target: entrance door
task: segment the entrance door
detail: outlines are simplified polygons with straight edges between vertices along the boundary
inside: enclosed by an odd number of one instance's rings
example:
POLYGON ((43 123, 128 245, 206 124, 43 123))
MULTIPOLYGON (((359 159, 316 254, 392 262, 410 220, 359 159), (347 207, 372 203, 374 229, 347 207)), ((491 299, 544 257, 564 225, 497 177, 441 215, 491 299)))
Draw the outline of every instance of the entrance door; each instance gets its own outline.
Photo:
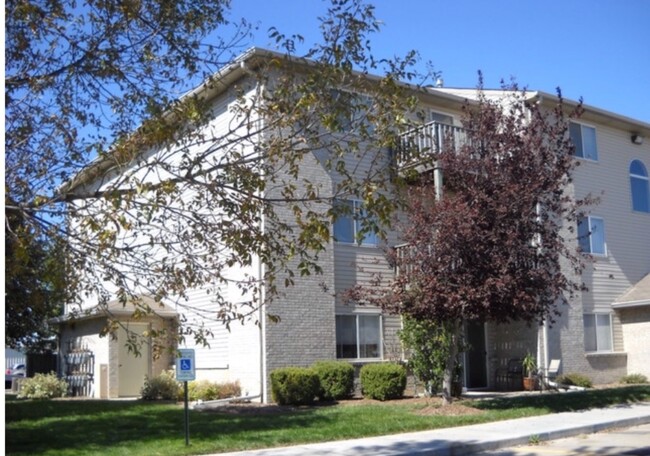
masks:
POLYGON ((142 342, 141 335, 148 329, 149 325, 145 323, 126 323, 126 329, 121 327, 118 334, 118 385, 120 397, 130 397, 139 396, 146 376, 150 374, 150 362, 151 356, 149 342, 142 343, 139 348, 139 355, 137 356, 129 350, 126 344, 128 337, 127 332, 138 335, 138 340, 142 342))
POLYGON ((465 356, 465 376, 467 388, 483 388, 487 387, 487 356, 485 334, 485 325, 481 323, 467 322, 465 326, 466 339, 470 347, 465 356))

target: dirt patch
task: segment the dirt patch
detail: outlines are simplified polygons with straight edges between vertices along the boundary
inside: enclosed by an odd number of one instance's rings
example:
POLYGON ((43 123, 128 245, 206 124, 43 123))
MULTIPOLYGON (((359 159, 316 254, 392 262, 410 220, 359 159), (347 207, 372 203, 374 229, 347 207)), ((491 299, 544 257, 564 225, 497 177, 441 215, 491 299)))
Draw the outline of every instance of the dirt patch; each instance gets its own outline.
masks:
POLYGON ((211 406, 203 408, 202 411, 232 414, 237 415, 269 415, 312 410, 317 408, 337 406, 342 407, 351 407, 365 405, 389 406, 396 405, 410 405, 415 407, 413 413, 426 416, 430 415, 449 416, 472 415, 481 414, 486 412, 467 405, 467 400, 462 403, 456 402, 446 406, 441 406, 440 399, 436 398, 405 397, 400 399, 383 401, 374 400, 363 398, 356 398, 327 403, 318 403, 308 406, 282 406, 274 404, 248 403, 234 403, 211 406))
POLYGON ((413 405, 415 409, 414 413, 418 415, 428 416, 432 415, 443 416, 450 416, 473 415, 486 413, 482 410, 474 408, 469 405, 467 400, 462 401, 465 403, 455 402, 446 406, 441 406, 441 398, 415 397, 407 397, 401 399, 385 401, 384 402, 366 399, 356 399, 339 402, 344 406, 350 406, 371 404, 388 405, 413 405))
POLYGON ((436 405, 428 406, 415 412, 419 415, 430 416, 459 416, 474 415, 485 414, 484 410, 477 409, 463 404, 453 403, 452 404, 445 406, 436 405))

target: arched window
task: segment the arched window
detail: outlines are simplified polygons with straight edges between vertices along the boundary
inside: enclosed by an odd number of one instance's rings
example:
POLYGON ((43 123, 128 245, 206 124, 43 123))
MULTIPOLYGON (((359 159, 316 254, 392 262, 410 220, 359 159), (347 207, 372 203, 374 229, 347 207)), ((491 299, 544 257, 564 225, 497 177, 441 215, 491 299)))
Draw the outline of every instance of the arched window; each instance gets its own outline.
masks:
POLYGON ((633 160, 630 165, 630 181, 632 197, 632 207, 634 211, 646 212, 650 212, 650 189, 648 173, 643 163, 639 160, 633 160))

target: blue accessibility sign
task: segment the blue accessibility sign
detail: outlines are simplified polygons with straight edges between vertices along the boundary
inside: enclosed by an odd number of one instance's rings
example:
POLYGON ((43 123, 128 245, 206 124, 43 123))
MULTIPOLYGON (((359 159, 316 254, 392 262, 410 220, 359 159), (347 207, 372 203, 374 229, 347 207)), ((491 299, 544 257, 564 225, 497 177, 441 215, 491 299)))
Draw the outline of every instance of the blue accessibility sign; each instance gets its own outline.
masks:
POLYGON ((192 381, 196 379, 195 372, 195 354, 194 349, 178 349, 179 355, 176 359, 176 380, 181 381, 192 381))

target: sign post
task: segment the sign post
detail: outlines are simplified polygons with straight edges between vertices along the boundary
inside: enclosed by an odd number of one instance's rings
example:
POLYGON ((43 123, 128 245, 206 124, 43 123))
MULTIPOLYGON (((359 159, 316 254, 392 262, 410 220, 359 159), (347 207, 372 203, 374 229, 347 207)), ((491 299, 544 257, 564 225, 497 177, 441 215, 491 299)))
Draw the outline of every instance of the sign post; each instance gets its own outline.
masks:
POLYGON ((195 354, 194 349, 178 349, 179 356, 176 359, 176 380, 184 382, 184 400, 185 422, 185 439, 186 445, 189 445, 189 419, 188 396, 188 381, 195 380, 195 354))

